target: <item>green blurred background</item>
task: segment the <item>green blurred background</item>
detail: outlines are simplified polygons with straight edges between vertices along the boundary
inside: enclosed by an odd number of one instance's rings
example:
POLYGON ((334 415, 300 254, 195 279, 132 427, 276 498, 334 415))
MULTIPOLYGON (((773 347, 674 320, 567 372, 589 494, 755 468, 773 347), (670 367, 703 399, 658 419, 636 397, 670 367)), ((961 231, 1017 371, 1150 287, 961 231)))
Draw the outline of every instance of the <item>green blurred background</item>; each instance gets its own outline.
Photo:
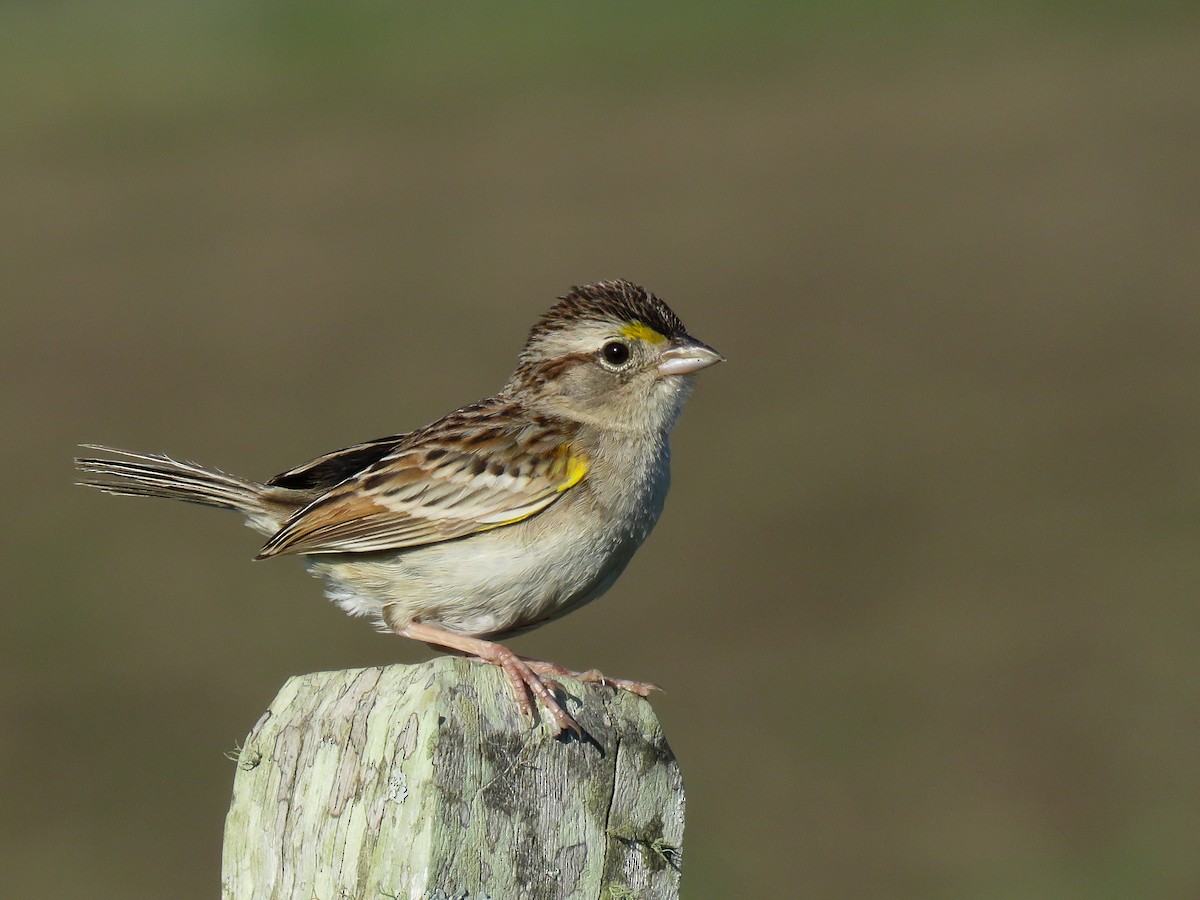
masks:
POLYGON ((504 4, 23 2, 0 5, 0 238, 2 410, 10 470, 0 522, 7 566, 0 620, 0 868, 7 897, 206 898, 217 892, 221 831, 234 769, 226 757, 291 673, 423 659, 425 651, 344 617, 292 560, 250 565, 258 541, 229 514, 95 495, 71 486, 73 444, 87 440, 175 454, 260 478, 343 444, 417 426, 500 386, 533 319, 573 283, 628 276, 658 291, 729 363, 705 374, 675 436, 674 491, 658 531, 605 600, 515 642, 518 651, 666 685, 654 703, 683 766, 688 788, 685 897, 1180 898, 1200 896, 1200 370, 1200 11, 1194 3, 810 3, 504 4))

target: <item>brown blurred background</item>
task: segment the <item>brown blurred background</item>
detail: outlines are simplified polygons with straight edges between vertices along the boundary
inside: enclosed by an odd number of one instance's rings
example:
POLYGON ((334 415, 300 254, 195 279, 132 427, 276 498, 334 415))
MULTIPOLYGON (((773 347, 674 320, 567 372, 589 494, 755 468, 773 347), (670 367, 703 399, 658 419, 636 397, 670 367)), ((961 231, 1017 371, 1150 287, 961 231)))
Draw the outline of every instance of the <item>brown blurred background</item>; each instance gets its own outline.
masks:
POLYGON ((215 895, 233 748, 291 673, 423 659, 425 651, 344 617, 293 560, 250 564, 258 540, 225 513, 95 495, 71 486, 70 459, 79 440, 163 451, 260 478, 343 444, 417 426, 502 384, 532 320, 571 284, 618 275, 647 283, 730 362, 705 374, 675 436, 674 491, 658 531, 605 600, 515 642, 520 651, 666 685, 655 701, 689 788, 685 897, 1067 898, 1200 897, 1200 13, 1194 3, 689 3, 391 8, 376 2, 22 2, 0 5, 0 240, 2 409, 10 469, 0 523, 7 565, 0 619, 0 870, 8 897, 205 898, 215 895))

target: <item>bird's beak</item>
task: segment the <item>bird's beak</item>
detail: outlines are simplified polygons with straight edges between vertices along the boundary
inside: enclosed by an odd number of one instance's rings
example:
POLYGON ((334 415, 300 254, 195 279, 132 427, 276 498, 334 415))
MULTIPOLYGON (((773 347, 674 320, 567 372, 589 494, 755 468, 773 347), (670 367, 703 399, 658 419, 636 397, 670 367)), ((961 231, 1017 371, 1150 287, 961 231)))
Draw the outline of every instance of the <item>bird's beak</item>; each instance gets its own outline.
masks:
POLYGON ((679 375, 690 374, 720 362, 724 361, 724 357, 714 349, 691 337, 683 337, 674 339, 671 346, 660 355, 660 361, 657 366, 657 371, 662 375, 679 375))

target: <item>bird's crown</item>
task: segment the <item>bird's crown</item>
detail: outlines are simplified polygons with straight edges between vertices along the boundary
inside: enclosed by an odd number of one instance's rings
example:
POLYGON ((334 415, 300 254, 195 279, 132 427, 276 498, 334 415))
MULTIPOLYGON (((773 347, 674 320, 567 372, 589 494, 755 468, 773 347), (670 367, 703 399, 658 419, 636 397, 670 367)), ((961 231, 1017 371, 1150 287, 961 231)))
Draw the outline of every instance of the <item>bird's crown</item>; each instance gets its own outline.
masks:
POLYGON ((628 337, 645 340, 655 343, 686 333, 684 324, 667 304, 643 287, 625 280, 609 280, 574 287, 543 315, 531 330, 527 346, 533 345, 548 334, 580 324, 599 324, 615 327, 628 337))

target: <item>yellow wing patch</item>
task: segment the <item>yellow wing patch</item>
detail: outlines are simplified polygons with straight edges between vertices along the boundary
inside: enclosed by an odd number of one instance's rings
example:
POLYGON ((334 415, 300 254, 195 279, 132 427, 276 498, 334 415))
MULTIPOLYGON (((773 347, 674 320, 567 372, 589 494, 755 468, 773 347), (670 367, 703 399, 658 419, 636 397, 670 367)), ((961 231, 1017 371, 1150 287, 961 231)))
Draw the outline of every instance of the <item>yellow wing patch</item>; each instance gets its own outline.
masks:
POLYGON ((626 325, 620 329, 620 334, 625 337, 632 340, 640 340, 655 344, 666 342, 668 338, 646 324, 639 322, 634 322, 626 325))
POLYGON ((563 472, 564 480, 555 490, 560 493, 572 488, 583 479, 589 470, 588 462, 583 456, 572 453, 568 447, 564 446, 557 451, 555 462, 550 472, 554 473, 563 472))
POLYGON ((586 475, 589 469, 588 461, 583 456, 573 453, 567 445, 563 445, 555 452, 554 460, 549 471, 550 477, 561 476, 563 480, 554 489, 554 493, 543 497, 519 511, 518 514, 502 521, 489 523, 476 530, 483 531, 510 525, 531 517, 550 505, 560 494, 577 485, 586 475))

